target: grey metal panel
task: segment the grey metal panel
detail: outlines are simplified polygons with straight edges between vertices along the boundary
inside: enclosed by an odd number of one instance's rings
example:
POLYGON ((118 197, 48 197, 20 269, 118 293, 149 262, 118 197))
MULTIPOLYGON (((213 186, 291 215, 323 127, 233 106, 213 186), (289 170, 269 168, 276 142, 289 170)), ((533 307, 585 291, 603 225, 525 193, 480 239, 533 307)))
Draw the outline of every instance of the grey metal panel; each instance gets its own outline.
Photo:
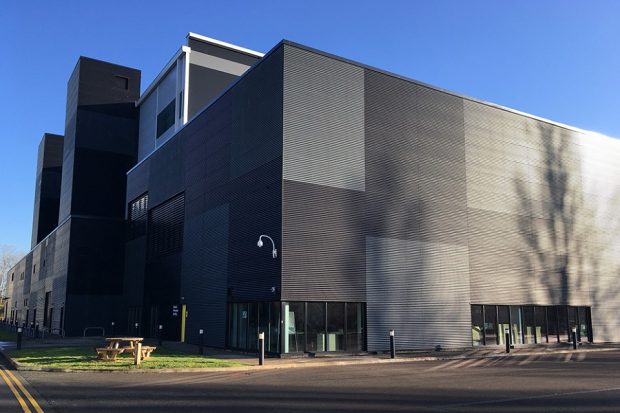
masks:
POLYGON ((230 144, 230 173, 231 179, 237 178, 282 156, 283 126, 283 58, 284 51, 280 49, 275 51, 238 82, 230 91, 232 102, 232 134, 230 144))
POLYGON ((134 168, 131 173, 127 175, 127 193, 126 198, 127 204, 139 196, 148 191, 149 183, 151 159, 147 159, 134 168))
POLYGON ((225 90, 230 84, 238 78, 238 76, 193 64, 190 64, 189 74, 190 84, 188 99, 188 117, 191 118, 225 90))
POLYGON ((364 157, 364 72, 361 68, 294 47, 286 45, 284 49, 284 151, 283 171, 284 179, 361 191, 365 190, 364 157))
POLYGON ((432 348, 438 345, 445 347, 467 347, 471 345, 470 302, 468 275, 468 255, 467 248, 453 245, 384 238, 366 237, 367 314, 368 351, 385 350, 389 348, 388 334, 390 329, 396 330, 396 349, 409 349, 432 348))
MULTIPOLYGON (((190 60, 192 64, 222 72, 236 76, 239 76, 246 72, 251 66, 218 57, 194 51, 190 55, 190 60)), ((192 77, 189 78, 193 81, 192 77)))
POLYGON ((187 320, 188 326, 188 335, 192 336, 194 342, 198 341, 197 331, 202 328, 206 331, 206 344, 211 346, 224 347, 225 343, 226 328, 228 259, 228 252, 229 210, 228 205, 223 205, 188 218, 185 225, 181 291, 189 305, 192 316, 187 320))
POLYGON ((364 238, 365 224, 363 192, 285 180, 282 191, 283 201, 282 228, 282 299, 292 301, 366 301, 364 238))
POLYGON ((143 159, 155 149, 156 133, 157 100, 157 92, 150 94, 141 104, 139 108, 139 128, 138 151, 138 161, 143 159))

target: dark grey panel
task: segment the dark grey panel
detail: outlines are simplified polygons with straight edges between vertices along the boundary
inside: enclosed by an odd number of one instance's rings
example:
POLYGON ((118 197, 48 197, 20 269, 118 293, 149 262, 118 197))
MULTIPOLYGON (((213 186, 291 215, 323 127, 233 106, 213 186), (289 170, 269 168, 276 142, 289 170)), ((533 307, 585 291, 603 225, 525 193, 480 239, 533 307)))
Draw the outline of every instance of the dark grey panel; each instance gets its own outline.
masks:
POLYGON ((181 293, 190 304, 188 308, 192 315, 187 321, 187 340, 198 343, 198 330, 203 328, 206 332, 206 345, 221 347, 225 347, 228 261, 229 223, 228 205, 222 205, 187 219, 184 243, 181 293))
POLYGON ((190 63, 190 93, 188 97, 188 117, 191 118, 198 112, 205 107, 208 103, 219 95, 238 78, 238 76, 207 68, 190 63))
POLYGON ((296 47, 285 45, 284 92, 284 120, 283 129, 284 137, 283 150, 284 154, 283 171, 284 179, 363 191, 365 187, 364 165, 364 72, 362 68, 319 55, 296 47))
POLYGON ((282 232, 283 236, 282 255, 282 299, 290 301, 366 301, 365 271, 365 245, 364 196, 361 192, 326 186, 321 186, 285 180, 282 193, 283 199, 282 232))

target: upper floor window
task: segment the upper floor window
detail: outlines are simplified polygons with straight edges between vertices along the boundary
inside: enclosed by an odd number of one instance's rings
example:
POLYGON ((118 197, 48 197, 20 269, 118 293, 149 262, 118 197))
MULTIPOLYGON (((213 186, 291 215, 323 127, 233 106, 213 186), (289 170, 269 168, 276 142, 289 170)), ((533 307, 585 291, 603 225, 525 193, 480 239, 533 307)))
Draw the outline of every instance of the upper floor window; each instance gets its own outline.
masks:
POLYGON ((157 115, 157 138, 164 134, 167 130, 175 124, 175 99, 171 99, 173 100, 157 115))

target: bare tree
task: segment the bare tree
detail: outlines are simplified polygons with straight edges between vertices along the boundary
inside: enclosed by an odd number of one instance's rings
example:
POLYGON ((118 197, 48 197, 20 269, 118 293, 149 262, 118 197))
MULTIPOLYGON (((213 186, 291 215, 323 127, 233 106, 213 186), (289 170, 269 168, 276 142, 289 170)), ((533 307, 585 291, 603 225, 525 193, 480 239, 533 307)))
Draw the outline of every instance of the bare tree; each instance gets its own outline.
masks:
POLYGON ((8 272, 25 254, 16 250, 15 246, 9 245, 0 244, 0 305, 2 300, 6 295, 7 284, 8 276, 8 272))

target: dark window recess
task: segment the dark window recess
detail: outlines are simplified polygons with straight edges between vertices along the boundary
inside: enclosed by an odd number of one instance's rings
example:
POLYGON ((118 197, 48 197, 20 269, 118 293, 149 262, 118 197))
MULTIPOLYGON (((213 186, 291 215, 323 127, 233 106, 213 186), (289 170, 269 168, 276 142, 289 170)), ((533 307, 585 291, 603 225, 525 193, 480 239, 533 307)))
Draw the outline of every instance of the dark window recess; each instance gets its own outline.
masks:
POLYGON ((148 194, 145 194, 132 201, 129 205, 128 211, 129 219, 128 238, 133 239, 146 235, 148 204, 148 194))
POLYGON ((183 116, 184 104, 183 95, 183 91, 181 91, 179 95, 179 114, 178 116, 181 120, 183 116))
POLYGON ((114 86, 121 89, 128 90, 129 79, 125 77, 117 75, 115 75, 114 78, 114 86))
POLYGON ((180 194, 173 198, 154 208, 149 212, 148 225, 149 230, 148 233, 149 257, 155 257, 174 253, 182 250, 183 240, 184 202, 184 194, 180 194))
POLYGON ((33 267, 33 274, 37 273, 36 272, 36 264, 34 264, 33 267))
POLYGON ((14 281, 14 273, 12 273, 11 276, 11 281, 14 281))
POLYGON ((175 121, 175 98, 157 115, 157 138, 158 138, 167 131, 170 127, 174 125, 175 121))

